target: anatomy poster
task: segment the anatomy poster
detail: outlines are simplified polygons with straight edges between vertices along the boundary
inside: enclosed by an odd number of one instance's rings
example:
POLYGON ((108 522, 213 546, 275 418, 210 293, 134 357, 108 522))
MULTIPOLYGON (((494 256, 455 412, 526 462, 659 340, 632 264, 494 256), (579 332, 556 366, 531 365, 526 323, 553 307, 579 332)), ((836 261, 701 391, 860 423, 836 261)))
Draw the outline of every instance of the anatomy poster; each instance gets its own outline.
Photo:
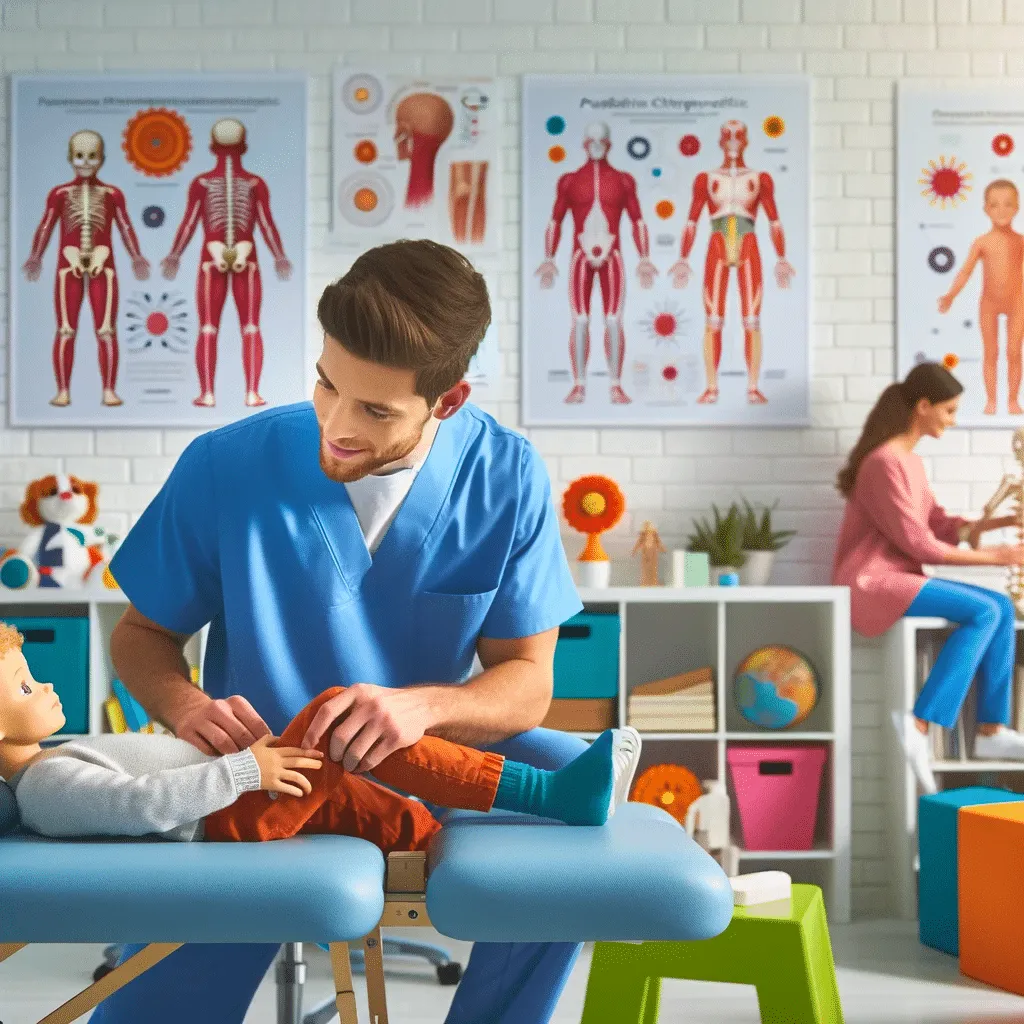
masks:
POLYGON ((496 255, 499 248, 501 197, 498 163, 503 110, 496 80, 478 78, 418 78, 367 69, 336 68, 333 85, 333 191, 332 242, 355 253, 400 238, 429 238, 461 250, 471 257, 496 255))
POLYGON ((800 425, 809 421, 810 174, 809 84, 802 77, 571 76, 525 76, 522 117, 522 269, 523 421, 529 425, 800 425))
POLYGON ((170 76, 14 75, 12 117, 10 423, 29 426, 218 426, 262 408, 303 399, 308 371, 305 349, 306 149, 306 83, 301 75, 170 76))
POLYGON ((482 271, 491 304, 492 318, 487 331, 469 366, 465 379, 472 387, 471 401, 478 403, 495 403, 501 398, 503 374, 502 359, 499 347, 499 320, 497 275, 492 272, 482 271))
POLYGON ((958 421, 965 426, 1024 427, 1021 387, 1021 351, 1024 334, 1024 217, 1020 212, 1024 175, 1024 89, 946 90, 900 87, 899 101, 897 186, 898 252, 897 268, 898 370, 901 377, 919 361, 943 362, 966 387, 960 401, 958 421))

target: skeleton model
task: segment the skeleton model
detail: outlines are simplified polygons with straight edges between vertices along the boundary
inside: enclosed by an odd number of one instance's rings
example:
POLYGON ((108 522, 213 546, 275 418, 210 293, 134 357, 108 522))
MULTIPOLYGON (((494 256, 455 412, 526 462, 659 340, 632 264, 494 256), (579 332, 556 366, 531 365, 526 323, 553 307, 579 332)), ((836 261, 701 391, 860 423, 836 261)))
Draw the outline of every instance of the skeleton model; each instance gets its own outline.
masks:
POLYGON ((200 392, 193 405, 211 407, 215 405, 214 388, 218 333, 229 282, 240 321, 247 407, 266 405, 258 391, 263 359, 263 342, 259 325, 262 291, 261 276, 255 249, 255 229, 258 224, 275 262, 278 278, 287 280, 292 268, 285 255, 278 231, 271 215, 269 190, 263 179, 241 167, 241 156, 247 151, 245 127, 236 119, 217 120, 211 131, 211 151, 217 159, 215 168, 195 178, 189 188, 186 211, 169 254, 162 264, 165 277, 173 280, 178 270, 181 256, 202 219, 203 239, 197 282, 197 308, 200 326, 196 355, 200 392))
POLYGON ((750 404, 764 404, 767 400, 758 387, 761 358, 760 314, 763 298, 762 268, 754 222, 760 205, 768 217, 772 242, 779 258, 774 271, 779 288, 787 288, 795 270, 785 259, 785 241, 774 198, 774 183, 770 174, 747 168, 742 157, 748 143, 747 126, 738 121, 729 121, 721 126, 720 143, 725 158, 720 168, 698 174, 693 184, 691 205, 681 244, 681 258, 669 270, 675 288, 684 288, 693 273, 687 260, 696 239, 698 217, 706 204, 712 223, 705 264, 703 297, 706 319, 704 350, 707 387, 697 402, 710 405, 718 401, 718 370, 722 348, 722 333, 730 267, 736 267, 748 373, 747 399, 750 404))
POLYGON ((29 282, 40 279, 42 260, 56 225, 60 225, 55 297, 57 327, 52 356, 58 394, 49 403, 57 407, 70 405, 70 382, 80 313, 86 289, 88 289, 97 340, 104 406, 117 406, 123 403, 116 393, 118 358, 116 327, 118 304, 118 283, 112 248, 113 228, 115 223, 131 259, 134 273, 139 280, 147 279, 150 267, 142 254, 128 214, 123 192, 96 177, 105 159, 103 138, 94 131, 79 131, 70 137, 67 158, 75 173, 73 181, 56 186, 48 194, 44 216, 35 233, 30 255, 23 268, 29 282))
MULTIPOLYGON (((1024 543, 1024 476, 1005 475, 996 492, 985 506, 981 520, 991 519, 1000 506, 1008 499, 1014 499, 1013 514, 1016 519, 1016 527, 1018 543, 1024 543)), ((1016 608, 1018 618, 1024 618, 1024 567, 1013 565, 1008 568, 1009 585, 1008 593, 1016 608)), ((1013 453, 1024 471, 1024 427, 1014 431, 1012 445, 1013 453)))
POLYGON ((595 276, 600 283, 605 320, 605 353, 611 382, 610 393, 612 404, 628 404, 631 400, 620 386, 625 347, 622 319, 625 293, 625 273, 618 230, 624 211, 633 223, 633 239, 640 257, 636 272, 641 288, 651 288, 658 271, 650 259, 650 235, 641 213, 634 177, 609 165, 607 158, 611 145, 609 125, 595 121, 585 129, 583 144, 588 160, 578 169, 559 178, 553 212, 545 233, 545 259, 536 272, 542 288, 552 288, 557 271, 554 258, 559 243, 562 222, 567 212, 573 213, 574 234, 569 276, 569 292, 571 316, 570 355, 574 385, 564 402, 577 405, 585 400, 586 373, 590 349, 590 305, 595 276))

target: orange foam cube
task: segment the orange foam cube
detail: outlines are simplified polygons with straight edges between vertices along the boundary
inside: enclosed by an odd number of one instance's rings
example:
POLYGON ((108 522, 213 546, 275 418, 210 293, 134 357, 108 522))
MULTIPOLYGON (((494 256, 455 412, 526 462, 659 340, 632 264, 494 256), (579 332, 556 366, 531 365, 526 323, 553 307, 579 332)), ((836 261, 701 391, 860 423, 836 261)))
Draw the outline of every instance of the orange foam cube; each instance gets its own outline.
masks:
POLYGON ((1012 802, 960 808, 958 822, 959 946, 961 971, 964 975, 1013 993, 1024 995, 1024 917, 1020 914, 1024 901, 1024 803, 1012 802))

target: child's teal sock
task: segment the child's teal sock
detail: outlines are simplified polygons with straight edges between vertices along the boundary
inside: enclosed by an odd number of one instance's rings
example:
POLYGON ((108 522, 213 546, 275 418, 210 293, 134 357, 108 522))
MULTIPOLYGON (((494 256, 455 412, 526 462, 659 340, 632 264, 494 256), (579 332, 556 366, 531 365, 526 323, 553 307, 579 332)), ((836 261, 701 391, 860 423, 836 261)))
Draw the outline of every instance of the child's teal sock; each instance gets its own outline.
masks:
POLYGON ((614 777, 612 754, 612 733, 607 729, 578 757, 559 771, 547 771, 506 759, 498 784, 493 807, 499 809, 526 813, 562 821, 572 825, 601 825, 606 822, 611 802, 614 777))

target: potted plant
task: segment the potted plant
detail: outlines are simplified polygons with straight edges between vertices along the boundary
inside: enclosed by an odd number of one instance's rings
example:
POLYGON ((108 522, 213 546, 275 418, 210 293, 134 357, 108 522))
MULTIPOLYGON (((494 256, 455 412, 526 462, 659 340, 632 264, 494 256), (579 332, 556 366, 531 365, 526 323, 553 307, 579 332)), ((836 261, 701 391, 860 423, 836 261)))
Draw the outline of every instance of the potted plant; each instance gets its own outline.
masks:
POLYGON ((721 573, 736 570, 743 566, 745 559, 742 549, 743 529, 743 518, 738 506, 734 502, 723 516, 717 505, 712 506, 714 521, 710 522, 705 516, 694 522, 694 532, 688 537, 687 549, 692 552, 707 552, 712 579, 715 583, 721 573))
POLYGON ((770 508, 762 507, 760 518, 751 504, 743 499, 744 511, 742 518, 742 549, 745 559, 740 575, 741 583, 745 585, 767 585, 770 579, 776 552, 783 547, 796 532, 791 530, 775 531, 772 527, 771 512, 779 505, 777 500, 770 508))

